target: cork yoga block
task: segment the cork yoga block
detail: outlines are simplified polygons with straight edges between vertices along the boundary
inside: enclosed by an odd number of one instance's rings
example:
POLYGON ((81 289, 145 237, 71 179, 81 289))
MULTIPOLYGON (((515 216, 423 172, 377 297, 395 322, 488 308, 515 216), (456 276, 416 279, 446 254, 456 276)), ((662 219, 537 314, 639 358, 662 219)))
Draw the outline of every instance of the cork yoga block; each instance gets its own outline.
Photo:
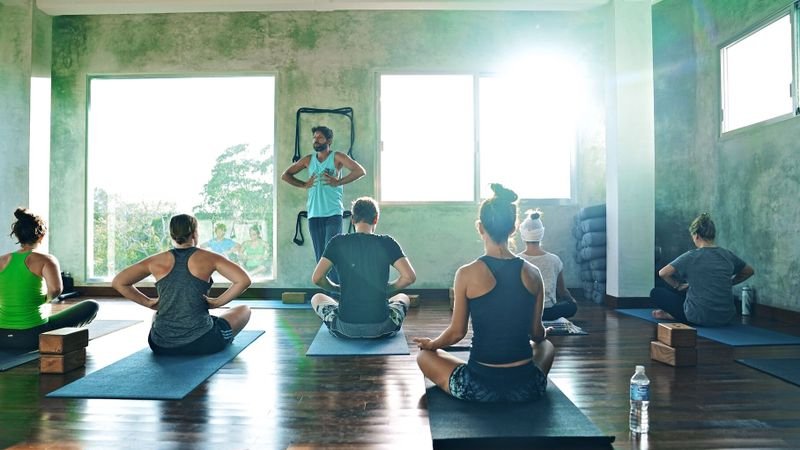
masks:
POLYGON ((418 307, 420 303, 419 299, 419 295, 415 294, 411 294, 413 295, 408 295, 410 302, 410 307, 413 308, 418 307))
POLYGON ((672 347, 696 347, 696 329, 690 326, 680 323, 660 323, 657 328, 657 337, 660 342, 672 347))
POLYGON ((651 341, 650 348, 650 355, 651 359, 676 367, 693 366, 697 364, 697 351, 695 347, 671 347, 659 341, 651 341))
POLYGON ((305 302, 305 292, 282 292, 281 298, 283 303, 300 304, 305 302))
POLYGON ((88 328, 82 328, 67 327, 43 333, 39 335, 39 352, 45 354, 66 354, 85 347, 88 345, 88 328))
POLYGON ((84 366, 86 361, 86 349, 84 347, 77 350, 64 354, 42 354, 40 358, 40 373, 59 374, 65 373, 84 366))

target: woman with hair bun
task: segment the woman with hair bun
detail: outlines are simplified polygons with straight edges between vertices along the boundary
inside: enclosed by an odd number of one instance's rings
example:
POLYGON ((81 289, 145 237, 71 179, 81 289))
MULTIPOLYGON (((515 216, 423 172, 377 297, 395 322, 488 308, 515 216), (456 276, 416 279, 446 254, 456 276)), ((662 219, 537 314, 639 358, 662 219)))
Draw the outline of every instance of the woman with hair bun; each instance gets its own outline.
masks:
POLYGON ((195 217, 184 213, 171 217, 169 228, 174 245, 173 249, 153 255, 125 269, 114 277, 111 285, 123 296, 139 304, 156 311, 147 342, 154 353, 168 355, 195 355, 215 353, 224 349, 244 327, 250 319, 250 308, 245 305, 236 306, 217 316, 211 315, 208 310, 221 307, 234 299, 249 287, 251 280, 242 268, 222 255, 198 248, 198 224, 195 217), (213 281, 211 277, 214 272, 218 272, 232 283, 219 297, 213 298, 208 296, 213 281), (133 285, 151 275, 156 279, 157 298, 150 298, 133 285))
POLYGON ((423 374, 452 396, 465 400, 483 402, 522 402, 534 400, 542 396, 546 388, 547 376, 554 359, 554 347, 546 338, 546 331, 542 323, 544 291, 539 269, 512 253, 508 246, 508 241, 515 231, 517 215, 516 194, 499 184, 492 184, 493 197, 482 202, 476 228, 484 243, 484 255, 457 270, 454 282, 454 306, 450 326, 436 338, 414 338, 420 349, 417 360, 423 374), (473 336, 469 361, 465 362, 441 350, 460 341, 466 335, 470 316, 472 320, 473 336))
POLYGON ((16 220, 12 225, 11 236, 15 237, 21 248, 14 252, 0 256, 0 349, 11 349, 30 350, 38 348, 39 334, 63 327, 79 327, 87 324, 93 320, 99 308, 98 303, 90 300, 83 301, 48 317, 42 316, 40 309, 41 305, 59 296, 63 289, 59 263, 55 256, 35 251, 45 237, 47 227, 42 218, 33 214, 22 208, 18 208, 14 213, 16 220))
POLYGON ((563 274, 563 263, 557 255, 546 251, 541 248, 541 243, 543 239, 545 228, 541 220, 542 213, 538 210, 530 210, 525 213, 526 217, 519 227, 520 235, 527 248, 517 255, 539 268, 545 288, 543 320, 552 321, 561 317, 569 318, 575 315, 577 311, 577 303, 565 285, 563 274))
POLYGON ((681 255, 659 271, 659 275, 672 289, 657 287, 651 290, 650 299, 660 308, 652 312, 653 317, 658 319, 675 320, 690 324, 705 326, 721 326, 729 324, 736 317, 736 310, 731 291, 733 286, 746 280, 754 274, 754 269, 729 250, 716 246, 715 242, 716 228, 708 213, 703 213, 690 224, 689 231, 696 248, 681 255))

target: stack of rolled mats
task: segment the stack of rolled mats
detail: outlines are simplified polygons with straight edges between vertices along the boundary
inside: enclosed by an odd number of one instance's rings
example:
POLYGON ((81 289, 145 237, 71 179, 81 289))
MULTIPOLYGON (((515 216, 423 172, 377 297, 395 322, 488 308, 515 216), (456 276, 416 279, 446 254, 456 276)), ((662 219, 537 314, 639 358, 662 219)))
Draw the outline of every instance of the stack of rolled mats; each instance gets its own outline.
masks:
POLYGON ((606 204, 601 204, 582 208, 574 218, 573 236, 576 240, 575 260, 580 265, 580 278, 582 283, 584 298, 589 299, 596 303, 603 303, 606 291, 606 204))

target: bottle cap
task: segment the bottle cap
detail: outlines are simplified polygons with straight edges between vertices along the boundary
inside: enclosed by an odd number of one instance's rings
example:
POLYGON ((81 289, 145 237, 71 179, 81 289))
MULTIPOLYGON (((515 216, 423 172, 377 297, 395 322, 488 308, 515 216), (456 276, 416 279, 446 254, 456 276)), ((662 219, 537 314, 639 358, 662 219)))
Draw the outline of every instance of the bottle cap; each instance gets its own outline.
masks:
POLYGON ((642 365, 636 365, 635 367, 635 371, 638 372, 643 372, 645 371, 645 367, 642 365))

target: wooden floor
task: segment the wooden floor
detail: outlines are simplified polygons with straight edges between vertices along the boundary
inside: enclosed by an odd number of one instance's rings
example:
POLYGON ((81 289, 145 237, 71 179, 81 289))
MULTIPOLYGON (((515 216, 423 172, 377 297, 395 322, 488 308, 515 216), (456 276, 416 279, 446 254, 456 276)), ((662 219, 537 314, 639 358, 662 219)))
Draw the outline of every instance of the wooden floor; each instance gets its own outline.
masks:
MULTIPOLYGON (((312 358, 303 356, 320 324, 311 310, 255 310, 249 328, 266 330, 265 334, 182 401, 49 399, 43 395, 89 372, 94 371, 146 346, 149 312, 138 305, 117 299, 102 299, 99 319, 143 319, 142 324, 90 341, 86 368, 67 375, 39 375, 35 361, 0 374, 0 448, 227 448, 303 449, 308 448, 359 448, 423 449, 432 447, 424 396, 424 382, 414 360, 416 350, 409 356, 345 358, 312 358)), ((551 338, 558 351, 550 378, 604 433, 616 436, 615 449, 800 448, 800 388, 733 362, 740 357, 800 357, 800 346, 735 348, 698 338, 698 366, 678 369, 649 360, 649 344, 656 326, 591 303, 581 303, 576 320, 590 335, 551 338), (633 439, 628 431, 628 383, 636 364, 644 364, 651 379, 650 433, 643 439, 633 439)), ((407 336, 434 336, 449 323, 448 300, 423 299, 421 307, 410 311, 406 324, 407 336)), ((800 335, 788 325, 755 319, 754 324, 800 335)))

